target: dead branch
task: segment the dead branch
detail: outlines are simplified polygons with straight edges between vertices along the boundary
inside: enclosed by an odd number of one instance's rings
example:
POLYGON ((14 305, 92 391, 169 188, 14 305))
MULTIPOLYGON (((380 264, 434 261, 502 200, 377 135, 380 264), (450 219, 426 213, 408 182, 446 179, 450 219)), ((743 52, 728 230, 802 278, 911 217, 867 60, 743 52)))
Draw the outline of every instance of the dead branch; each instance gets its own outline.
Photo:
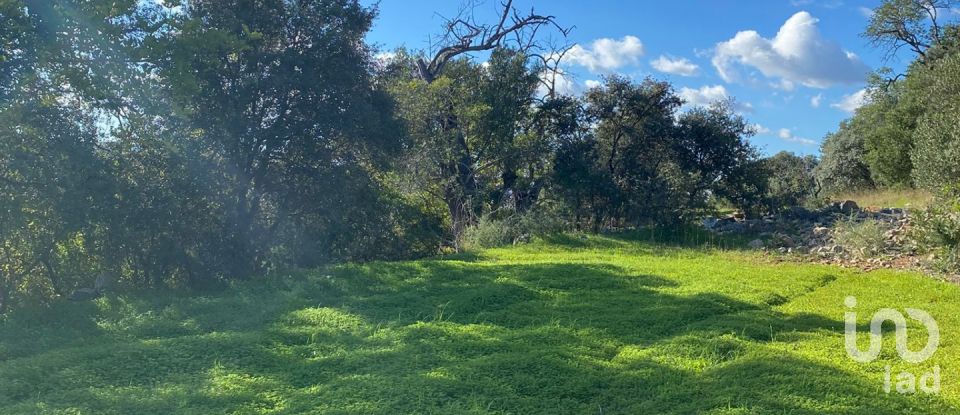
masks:
POLYGON ((494 24, 482 24, 475 22, 471 13, 464 10, 455 18, 447 19, 445 23, 445 33, 441 38, 442 45, 428 62, 421 58, 417 60, 417 69, 419 77, 429 83, 436 79, 447 63, 457 56, 473 52, 492 50, 509 42, 514 43, 519 50, 525 52, 535 46, 537 32, 543 27, 553 27, 566 37, 571 28, 563 28, 556 23, 554 16, 536 14, 532 8, 528 14, 521 14, 512 4, 512 0, 503 0, 498 21, 494 24))

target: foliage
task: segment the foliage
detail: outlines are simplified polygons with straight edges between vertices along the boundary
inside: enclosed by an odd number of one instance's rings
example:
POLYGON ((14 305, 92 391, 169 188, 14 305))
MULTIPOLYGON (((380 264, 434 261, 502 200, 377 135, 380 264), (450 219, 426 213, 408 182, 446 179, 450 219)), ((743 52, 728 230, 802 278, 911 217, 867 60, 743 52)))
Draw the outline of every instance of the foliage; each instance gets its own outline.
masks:
POLYGON ((868 25, 863 35, 875 45, 887 48, 888 54, 893 55, 902 48, 906 48, 915 53, 921 62, 927 62, 944 43, 945 33, 943 22, 939 18, 958 3, 954 0, 885 0, 876 8, 872 11, 868 25))
POLYGON ((789 152, 782 151, 764 160, 766 167, 770 173, 767 195, 767 199, 771 210, 776 211, 795 206, 802 206, 808 201, 817 197, 817 191, 814 171, 817 166, 817 161, 815 157, 810 155, 801 157, 789 152))
POLYGON ((528 242, 538 237, 544 237, 559 234, 568 230, 567 222, 563 219, 562 212, 558 212, 558 207, 544 203, 524 212, 518 212, 512 211, 506 214, 490 214, 483 217, 474 225, 470 227, 464 232, 462 246, 466 249, 475 250, 517 244, 523 242, 528 242))
POLYGON ((500 48, 494 51, 485 66, 463 57, 447 63, 439 76, 428 82, 409 71, 396 69, 415 67, 415 57, 400 52, 391 68, 383 73, 382 79, 398 102, 398 111, 409 129, 412 146, 404 161, 408 174, 417 180, 416 190, 439 199, 447 206, 452 239, 457 240, 467 226, 471 225, 486 211, 509 205, 521 211, 535 203, 544 184, 542 179, 547 151, 545 134, 533 128, 535 106, 534 95, 539 79, 529 57, 512 50, 500 48))
POLYGON ((955 273, 960 272, 960 186, 955 185, 946 188, 937 196, 936 201, 924 209, 914 211, 911 232, 911 236, 917 243, 919 248, 926 252, 933 253, 942 269, 948 272, 955 273))
POLYGON ((906 95, 901 90, 904 85, 898 84, 889 91, 875 90, 870 95, 870 103, 858 109, 854 121, 856 131, 863 135, 865 155, 864 159, 870 168, 872 181, 880 186, 891 187, 908 187, 912 184, 910 175, 913 167, 910 157, 910 153, 913 146, 913 132, 916 127, 916 119, 924 111, 911 100, 912 96, 906 95))
POLYGON ((745 140, 752 132, 745 120, 733 111, 731 103, 723 102, 707 108, 695 108, 678 114, 681 103, 669 84, 648 79, 637 84, 620 77, 609 77, 602 86, 588 90, 581 106, 571 102, 558 104, 574 121, 560 140, 553 165, 553 177, 559 196, 574 214, 577 227, 587 222, 595 231, 603 227, 634 227, 656 224, 662 225, 690 221, 707 208, 710 197, 718 195, 735 200, 741 193, 741 185, 753 177, 746 173, 758 154, 745 140))
POLYGON ((924 97, 929 100, 928 109, 920 119, 915 134, 915 144, 911 154, 914 166, 913 177, 919 187, 935 191, 960 180, 960 119, 957 114, 960 106, 960 54, 955 54, 940 60, 926 68, 919 74, 917 82, 925 84, 924 97))
MULTIPOLYGON (((493 239, 482 246, 549 234, 568 225, 578 229, 627 228, 688 222, 710 208, 710 200, 721 197, 743 206, 754 202, 765 180, 755 149, 744 140, 753 132, 729 102, 680 112, 682 102, 668 82, 613 77, 581 97, 538 93, 545 65, 519 41, 480 39, 461 32, 461 41, 480 41, 490 57, 482 65, 466 53, 447 54, 423 76, 423 52, 398 51, 392 59, 379 60, 364 39, 378 11, 355 0, 313 2, 212 0, 173 7, 170 2, 96 0, 0 1, 0 209, 0 309, 53 302, 105 275, 124 289, 217 288, 267 272, 332 263, 430 255, 471 239, 493 239)), ((482 26, 534 42, 535 27, 553 23, 553 18, 532 14, 512 29, 482 26)), ((516 11, 506 2, 504 18, 516 11)), ((448 30, 465 30, 460 21, 448 30)))
POLYGON ((863 135, 856 129, 856 125, 848 120, 841 123, 838 131, 827 135, 821 147, 821 157, 814 172, 816 180, 826 195, 834 195, 839 193, 872 189, 875 185, 871 177, 870 168, 866 161, 863 135))
POLYGON ((374 82, 371 52, 363 41, 376 11, 349 0, 318 3, 210 1, 175 11, 156 1, 63 1, 47 2, 0 1, 4 22, 0 29, 0 98, 0 201, 3 231, 0 235, 0 310, 64 297, 74 288, 90 285, 97 275, 111 274, 128 287, 213 286, 268 270, 337 261, 405 257, 435 253, 439 243, 441 218, 386 185, 392 161, 406 145, 403 125, 394 115, 394 100, 374 82))
POLYGON ((934 190, 955 182, 960 181, 960 129, 960 116, 956 109, 924 116, 916 133, 916 145, 912 153, 912 158, 915 165, 913 177, 919 187, 934 190))
POLYGON ((885 234, 890 228, 887 224, 872 219, 861 220, 853 216, 836 222, 833 227, 833 239, 836 244, 855 257, 863 259, 875 257, 885 252, 887 241, 885 234))
POLYGON ((888 188, 908 188, 916 185, 932 190, 944 183, 937 183, 937 174, 945 173, 947 183, 956 172, 956 157, 945 156, 943 150, 952 151, 953 114, 958 88, 957 47, 960 43, 960 31, 955 20, 948 20, 951 14, 942 12, 957 4, 952 0, 885 0, 873 12, 864 36, 876 45, 885 47, 892 56, 903 47, 912 51, 916 58, 904 73, 893 76, 890 69, 882 69, 870 77, 864 103, 851 119, 842 123, 838 132, 828 136, 823 148, 823 169, 818 175, 823 183, 830 183, 830 193, 866 190, 875 185, 888 188), (863 165, 869 169, 870 181, 863 179, 863 165))
MULTIPOLYGON (((681 175, 672 179, 673 191, 686 196, 687 200, 682 203, 681 218, 687 220, 695 218, 696 214, 706 209, 709 197, 718 197, 733 201, 750 199, 750 195, 744 193, 751 183, 764 179, 764 172, 752 170, 752 164, 759 160, 759 152, 745 140, 755 132, 745 119, 737 113, 733 101, 717 102, 709 107, 696 107, 680 115, 678 122, 678 169, 681 175)), ((749 203, 737 203, 740 209, 750 210, 749 203)))
MULTIPOLYGON (((774 263, 752 253, 708 251, 647 243, 616 236, 589 236, 487 251, 441 259, 342 266, 237 283, 222 293, 195 295, 170 290, 123 296, 111 294, 92 303, 62 303, 45 310, 23 309, 0 323, 0 413, 192 414, 205 413, 296 414, 313 412, 382 414, 413 413, 502 414, 609 413, 863 413, 952 413, 960 402, 960 392, 945 382, 939 396, 884 394, 882 369, 889 364, 896 370, 929 371, 932 366, 957 367, 960 362, 957 316, 960 312, 960 288, 918 274, 882 271, 864 273, 821 265, 774 263), (940 350, 923 365, 905 365, 894 352, 883 353, 873 365, 862 365, 843 356, 843 297, 856 296, 858 324, 866 328, 875 309, 920 307, 935 317, 941 330, 940 350)), ((924 329, 910 326, 909 338, 925 342, 924 329)))

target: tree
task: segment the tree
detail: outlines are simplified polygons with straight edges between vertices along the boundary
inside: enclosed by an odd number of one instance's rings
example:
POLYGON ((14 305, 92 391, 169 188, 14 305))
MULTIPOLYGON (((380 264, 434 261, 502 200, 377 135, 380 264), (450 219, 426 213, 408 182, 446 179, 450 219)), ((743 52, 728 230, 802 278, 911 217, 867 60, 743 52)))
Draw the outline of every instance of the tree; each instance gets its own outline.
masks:
POLYGON ((669 184, 662 172, 671 167, 670 163, 674 161, 673 144, 675 136, 674 117, 682 102, 668 83, 648 79, 636 84, 623 77, 612 76, 605 79, 603 87, 589 90, 585 97, 588 114, 596 126, 594 131, 598 155, 605 173, 610 179, 616 191, 611 197, 615 201, 607 210, 607 216, 614 224, 623 221, 633 224, 670 220, 667 207, 672 205, 669 197, 677 197, 669 192, 669 184))
MULTIPOLYGON (((410 123, 433 127, 430 135, 444 138, 439 143, 444 153, 441 157, 432 157, 443 185, 440 192, 449 212, 450 227, 455 247, 466 227, 475 223, 483 208, 482 186, 478 181, 486 162, 476 159, 484 156, 481 149, 475 149, 476 140, 471 144, 468 121, 460 118, 465 115, 454 106, 454 101, 465 107, 471 105, 448 93, 454 89, 470 97, 474 91, 464 91, 460 82, 464 82, 465 70, 469 71, 469 54, 477 52, 494 51, 492 62, 506 65, 501 67, 491 65, 489 72, 493 76, 506 76, 505 81, 515 83, 509 86, 499 85, 484 92, 487 96, 479 99, 500 100, 488 108, 504 119, 489 117, 494 122, 500 122, 501 126, 486 125, 493 128, 486 137, 496 143, 503 139, 517 145, 516 116, 526 112, 517 105, 528 106, 537 83, 537 73, 528 69, 528 52, 538 47, 537 34, 542 27, 555 27, 564 35, 569 31, 557 25, 553 16, 541 15, 535 13, 521 14, 512 4, 512 0, 507 0, 500 5, 499 20, 492 24, 480 23, 466 10, 445 22, 444 32, 429 59, 424 56, 408 59, 414 69, 414 77, 425 84, 426 88, 407 83, 407 92, 418 92, 434 95, 436 108, 420 112, 420 119, 406 118, 410 123)), ((525 190, 513 189, 518 183, 517 169, 521 163, 514 155, 493 161, 502 168, 502 185, 496 197, 498 202, 508 196, 515 201, 522 200, 521 207, 533 200, 542 185, 528 177, 524 184, 530 188, 525 190), (521 192, 528 195, 517 199, 521 192)), ((412 116, 415 111, 407 111, 408 116, 412 116)), ((532 169, 528 169, 528 176, 532 175, 532 169)), ((422 133, 430 128, 421 128, 422 133)))
POLYGON ((594 232, 598 232, 608 208, 613 205, 616 190, 606 170, 602 168, 597 142, 590 126, 591 122, 581 99, 573 97, 556 96, 547 99, 541 107, 539 113, 544 132, 552 138, 553 156, 550 180, 550 193, 562 202, 572 214, 571 220, 576 228, 580 229, 585 225, 591 225, 594 232))
POLYGON ((424 190, 444 204, 448 211, 452 240, 455 246, 462 231, 486 210, 494 210, 506 206, 523 211, 535 201, 544 183, 540 179, 545 173, 548 150, 545 137, 534 124, 535 94, 538 81, 537 69, 531 66, 527 56, 516 51, 498 48, 484 66, 462 59, 448 63, 442 75, 430 82, 401 73, 388 80, 412 139, 413 151, 408 153, 407 163, 413 175, 419 178, 417 188, 424 190))
POLYGON ((532 49, 539 47, 537 43, 537 32, 544 27, 554 27, 565 36, 570 32, 569 28, 563 28, 556 23, 554 16, 537 14, 532 10, 527 14, 521 14, 512 4, 512 0, 506 0, 500 4, 499 20, 494 24, 479 23, 473 18, 472 11, 464 10, 457 16, 446 20, 444 24, 444 32, 437 43, 436 51, 428 61, 423 56, 416 59, 417 77, 428 83, 433 82, 442 72, 447 63, 460 56, 472 53, 504 48, 511 48, 526 54, 532 49))
POLYGON ((944 26, 940 19, 943 11, 948 10, 957 3, 953 0, 885 0, 880 6, 874 9, 867 27, 863 34, 874 46, 886 48, 888 55, 892 56, 905 47, 917 55, 919 62, 927 62, 930 49, 942 46, 944 38, 944 26))
POLYGON ((954 54, 930 65, 909 81, 925 86, 919 95, 927 102, 924 113, 920 118, 914 136, 915 142, 910 156, 913 166, 912 176, 917 186, 937 191, 946 186, 956 184, 960 179, 960 123, 958 123, 957 112, 960 106, 960 54, 954 54))
POLYGON ((752 132, 747 122, 733 111, 730 102, 721 103, 705 108, 696 107, 678 115, 682 101, 674 93, 669 84, 648 79, 638 83, 619 77, 606 78, 604 85, 588 91, 582 103, 572 97, 547 100, 555 114, 558 142, 554 165, 552 190, 574 215, 574 221, 579 227, 585 220, 596 232, 600 227, 642 226, 654 224, 669 224, 692 220, 707 207, 711 197, 723 197, 743 203, 753 199, 747 193, 761 170, 754 169, 757 153, 745 140, 752 132))
POLYGON ((816 196, 816 183, 814 173, 818 163, 816 157, 809 155, 801 157, 790 152, 782 151, 764 160, 766 167, 770 173, 767 197, 772 210, 776 211, 793 206, 801 206, 809 199, 816 196))
POLYGON ((754 134, 753 129, 745 119, 734 111, 734 101, 722 101, 707 107, 695 107, 680 115, 677 124, 679 130, 676 143, 679 168, 684 173, 674 180, 674 191, 687 196, 686 200, 682 202, 680 215, 689 220, 705 208, 708 200, 713 195, 732 198, 736 196, 726 194, 724 190, 740 187, 733 182, 745 179, 738 174, 759 157, 757 150, 745 140, 754 134))
POLYGON ((125 19, 136 14, 135 1, 42 2, 0 1, 0 95, 0 229, 0 312, 14 304, 34 300, 44 300, 68 293, 92 273, 102 271, 101 257, 105 247, 92 236, 100 229, 114 197, 110 166, 101 159, 101 140, 121 103, 120 92, 129 79, 122 69, 128 62, 124 59, 125 37, 133 27, 125 19))
POLYGON ((871 88, 870 103, 859 108, 855 116, 851 121, 852 129, 863 137, 864 161, 869 165, 873 183, 885 187, 908 187, 912 184, 910 175, 913 167, 909 155, 913 146, 913 132, 916 127, 917 118, 924 110, 908 92, 904 85, 899 83, 889 89, 871 88))
POLYGON ((845 192, 872 189, 875 185, 871 177, 870 167, 866 161, 863 135, 856 130, 849 120, 841 123, 839 130, 828 134, 821 147, 821 159, 815 170, 814 174, 817 182, 827 195, 845 192))
MULTIPOLYGON (((346 208, 335 195, 371 191, 357 178, 381 167, 402 146, 390 99, 372 85, 370 52, 362 42, 376 11, 362 6, 357 1, 343 0, 324 2, 255 2, 223 0, 194 3, 187 14, 169 19, 172 28, 158 33, 146 46, 151 67, 169 88, 168 93, 178 114, 186 118, 193 134, 200 135, 204 153, 228 176, 221 200, 227 208, 229 232, 223 243, 230 247, 227 274, 243 276, 261 268, 278 229, 320 212, 346 208)), ((367 209, 362 203, 351 209, 367 209)))

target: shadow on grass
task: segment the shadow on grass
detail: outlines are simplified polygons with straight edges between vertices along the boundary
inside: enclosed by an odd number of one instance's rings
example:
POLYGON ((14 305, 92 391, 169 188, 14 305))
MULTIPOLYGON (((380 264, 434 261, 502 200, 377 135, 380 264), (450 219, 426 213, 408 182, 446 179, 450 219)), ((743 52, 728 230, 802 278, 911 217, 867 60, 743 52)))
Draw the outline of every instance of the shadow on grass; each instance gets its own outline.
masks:
POLYGON ((13 323, 0 326, 6 358, 0 365, 0 412, 161 413, 583 413, 901 413, 908 410, 936 413, 950 409, 946 401, 883 395, 875 381, 768 347, 769 340, 788 341, 799 333, 840 332, 843 323, 814 314, 783 314, 764 304, 752 304, 718 294, 675 295, 678 282, 656 275, 635 275, 612 265, 559 263, 507 265, 454 261, 421 261, 347 266, 303 280, 285 279, 244 286, 219 296, 141 300, 110 298, 95 304, 62 306, 40 327, 13 323))

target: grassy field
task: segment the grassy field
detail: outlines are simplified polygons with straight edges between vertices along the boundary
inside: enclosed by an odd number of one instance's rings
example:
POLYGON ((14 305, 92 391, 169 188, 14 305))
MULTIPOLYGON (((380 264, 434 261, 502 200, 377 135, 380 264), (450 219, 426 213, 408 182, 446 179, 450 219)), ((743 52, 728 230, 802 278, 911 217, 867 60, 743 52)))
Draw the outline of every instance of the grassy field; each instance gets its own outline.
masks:
POLYGON ((870 207, 904 208, 904 207, 921 208, 926 207, 933 199, 933 195, 929 192, 919 189, 902 189, 900 190, 888 189, 855 193, 843 194, 832 197, 833 200, 854 200, 860 206, 865 208, 870 207))
MULTIPOLYGON (((626 237, 558 237, 553 241, 431 260, 344 266, 240 284, 219 294, 178 296, 168 293, 104 297, 92 303, 63 303, 50 309, 19 312, 0 324, 0 414, 386 414, 413 413, 478 414, 691 414, 842 414, 957 413, 960 392, 960 288, 919 275, 896 272, 859 273, 826 266, 777 263, 753 253, 657 245, 626 237), (888 330, 880 360, 863 365, 848 358, 843 346, 844 297, 857 296, 862 349, 870 317, 879 307, 925 309, 938 320, 941 336, 940 348, 931 360, 917 365, 901 362, 893 346, 893 330, 888 330), (943 388, 939 395, 905 395, 883 392, 884 366, 918 375, 938 364, 943 388)), ((917 351, 926 340, 925 331, 911 325, 910 346, 917 351)))

